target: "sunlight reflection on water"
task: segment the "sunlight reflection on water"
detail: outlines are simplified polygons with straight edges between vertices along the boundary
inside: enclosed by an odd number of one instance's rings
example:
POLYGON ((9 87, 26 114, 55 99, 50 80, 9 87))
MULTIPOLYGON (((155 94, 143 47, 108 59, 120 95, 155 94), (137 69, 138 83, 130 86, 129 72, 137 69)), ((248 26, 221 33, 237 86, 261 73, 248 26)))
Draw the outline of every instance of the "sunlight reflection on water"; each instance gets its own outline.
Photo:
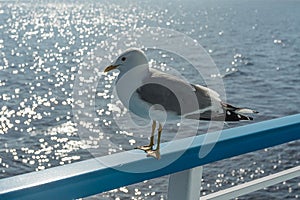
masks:
MULTIPOLYGON (((97 48, 104 48, 110 53, 107 60, 113 60, 118 53, 106 40, 116 34, 132 28, 147 26, 160 26, 174 29, 185 33, 201 42, 220 68, 221 74, 212 74, 211 77, 224 77, 229 101, 258 109, 262 115, 256 116, 258 121, 291 114, 298 112, 299 98, 295 91, 299 91, 299 57, 289 55, 297 55, 297 48, 299 53, 299 40, 297 36, 300 26, 293 15, 286 15, 292 25, 286 28, 284 18, 279 15, 274 27, 273 20, 268 18, 267 12, 259 12, 261 8, 251 4, 254 8, 249 10, 251 17, 244 18, 244 6, 233 4, 222 7, 207 2, 198 9, 190 3, 179 2, 175 3, 166 2, 155 5, 136 2, 129 5, 125 2, 111 3, 79 2, 77 3, 66 2, 42 3, 0 2, 0 143, 0 174, 1 178, 52 167, 90 158, 89 150, 97 150, 99 155, 105 155, 129 149, 147 142, 149 134, 129 127, 118 130, 113 122, 113 117, 122 117, 128 112, 119 102, 109 103, 114 97, 111 91, 117 73, 106 74, 96 88, 96 117, 93 123, 81 122, 83 127, 93 131, 95 135, 80 138, 78 125, 73 119, 72 107, 83 102, 74 102, 73 92, 76 75, 80 75, 80 69, 88 69, 87 58, 92 58, 94 63, 100 62, 93 51, 97 48), (114 141, 115 146, 101 146, 105 140, 114 141), (274 83, 285 89, 286 96, 282 97, 282 91, 274 87, 274 83), (109 134, 104 135, 98 127, 104 128, 109 134), (284 35, 284 29, 289 29, 289 35, 284 35), (281 104, 289 99, 289 106, 281 104)), ((233 158, 226 161, 211 164, 204 177, 202 192, 207 193, 265 175, 271 172, 279 171, 288 166, 299 164, 298 141, 286 145, 252 153, 244 157, 233 158)), ((127 198, 136 199, 166 199, 167 177, 143 182, 139 184, 118 189, 90 198, 121 199, 127 198)), ((166 63, 177 63, 178 70, 192 81, 196 79, 186 66, 179 66, 183 63, 174 56, 162 51, 154 53, 148 51, 151 56, 150 64, 164 71, 171 71, 166 63)), ((298 179, 290 183, 279 184, 269 189, 275 194, 293 199, 300 187, 298 179)), ((172 132, 177 128, 168 124, 163 140, 167 141, 173 138, 172 132)), ((79 77, 82 84, 94 81, 92 77, 79 77)), ((275 5, 275 9, 283 9, 291 3, 279 8, 275 5)), ((178 125, 186 127, 188 133, 188 123, 178 125)), ((121 122, 123 127, 126 127, 126 120, 121 122)), ((85 95, 85 90, 81 90, 81 95, 85 95)), ((203 131, 207 124, 203 123, 203 131)), ((101 73, 97 71, 96 78, 101 73)), ((260 196, 261 191, 255 194, 260 196)))

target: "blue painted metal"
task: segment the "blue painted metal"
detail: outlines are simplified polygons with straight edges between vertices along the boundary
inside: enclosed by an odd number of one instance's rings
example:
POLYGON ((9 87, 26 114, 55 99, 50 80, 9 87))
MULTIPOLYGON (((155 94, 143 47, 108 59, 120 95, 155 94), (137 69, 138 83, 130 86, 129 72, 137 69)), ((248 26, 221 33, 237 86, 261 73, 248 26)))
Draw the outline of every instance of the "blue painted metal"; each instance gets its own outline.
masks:
MULTIPOLYGON (((30 173, 0 180, 0 199, 19 199, 26 200, 41 199, 45 200, 50 199, 73 199, 88 196, 106 191, 123 186, 181 171, 216 161, 277 145, 291 141, 300 139, 300 114, 281 118, 248 125, 240 127, 224 130, 221 134, 217 142, 211 152, 203 158, 199 158, 199 148, 211 145, 209 141, 204 142, 205 135, 201 135, 191 138, 186 138, 172 142, 176 149, 167 148, 162 154, 162 158, 159 161, 152 158, 146 158, 144 153, 134 150, 130 151, 131 154, 124 152, 58 167, 51 168, 43 171, 30 173), (158 169, 153 171, 143 172, 146 169, 158 169), (187 150, 186 146, 191 140, 191 144, 187 150), (111 167, 108 167, 103 163, 109 163, 111 167), (172 160, 182 153, 178 159, 172 160)), ((217 133, 208 133, 213 134, 217 137, 217 133)), ((165 146, 171 143, 164 143, 165 146)))

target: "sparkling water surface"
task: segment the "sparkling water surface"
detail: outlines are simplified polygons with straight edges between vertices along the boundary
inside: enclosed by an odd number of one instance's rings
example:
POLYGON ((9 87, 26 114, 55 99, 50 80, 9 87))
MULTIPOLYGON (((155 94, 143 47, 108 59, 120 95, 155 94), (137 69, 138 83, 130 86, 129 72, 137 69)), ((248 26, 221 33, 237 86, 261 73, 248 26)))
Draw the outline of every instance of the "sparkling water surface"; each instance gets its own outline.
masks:
MULTIPOLYGON (((146 144, 150 131, 149 122, 140 121, 149 127, 147 133, 135 127, 128 127, 126 119, 121 117, 129 113, 121 104, 111 102, 115 97, 111 90, 117 73, 111 73, 98 80, 94 77, 101 76, 100 70, 94 76, 86 77, 81 72, 87 72, 99 62, 96 48, 109 53, 109 60, 113 60, 119 52, 105 41, 115 35, 131 29, 143 27, 163 27, 181 32, 198 41, 211 56, 220 70, 220 74, 211 74, 211 77, 223 77, 226 94, 226 101, 236 105, 249 107, 259 111, 253 122, 226 124, 225 128, 233 127, 299 113, 300 69, 300 1, 293 0, 240 1, 236 0, 222 1, 155 1, 57 1, 34 1, 0 1, 0 177, 3 178, 75 162, 93 157, 90 152, 97 150, 96 155, 101 156, 131 149, 138 145, 146 144), (94 89, 95 97, 87 95, 86 99, 95 99, 94 122, 90 123, 76 120, 74 113, 74 105, 82 105, 75 97, 86 96, 84 85, 94 81, 99 82, 94 89), (84 136, 83 129, 94 134, 84 136), (106 145, 105 141, 112 141, 115 146, 106 145), (116 117, 122 118, 117 125, 114 121, 116 117)), ((207 194, 298 165, 300 160, 299 141, 289 143, 209 164, 204 166, 201 195, 207 194)), ((167 199, 168 176, 166 176, 93 196, 85 199, 167 199)), ((145 50, 152 66, 164 71, 172 71, 168 66, 174 67, 186 78, 192 82, 201 82, 202 78, 196 77, 186 62, 177 56, 164 51, 145 50)), ((300 199, 300 180, 297 178, 244 196, 238 199, 300 199)), ((189 128, 189 123, 171 123, 166 124, 162 138, 163 142, 172 140, 178 127, 183 126, 187 133, 181 137, 193 135, 189 128)), ((198 134, 203 133, 207 128, 207 122, 201 122, 198 134)), ((82 111, 84 117, 90 113, 82 111)))

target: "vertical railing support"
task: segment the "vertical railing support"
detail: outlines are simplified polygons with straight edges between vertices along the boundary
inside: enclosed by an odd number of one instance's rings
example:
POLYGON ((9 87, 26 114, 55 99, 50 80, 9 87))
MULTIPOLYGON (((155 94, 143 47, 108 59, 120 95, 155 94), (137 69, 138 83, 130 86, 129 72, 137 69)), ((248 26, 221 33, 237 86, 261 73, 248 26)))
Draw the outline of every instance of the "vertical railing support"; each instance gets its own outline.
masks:
POLYGON ((202 175, 202 166, 200 166, 191 169, 175 173, 175 174, 170 175, 169 181, 168 192, 168 200, 199 200, 200 196, 200 191, 202 175))

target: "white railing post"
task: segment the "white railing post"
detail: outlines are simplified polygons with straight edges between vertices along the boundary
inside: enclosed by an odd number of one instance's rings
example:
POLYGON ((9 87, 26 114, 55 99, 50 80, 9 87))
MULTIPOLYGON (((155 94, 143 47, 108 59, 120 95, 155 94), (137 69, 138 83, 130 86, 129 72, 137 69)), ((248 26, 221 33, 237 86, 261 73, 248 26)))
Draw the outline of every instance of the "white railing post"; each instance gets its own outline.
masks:
POLYGON ((170 175, 169 181, 168 192, 168 200, 199 200, 200 196, 200 191, 202 175, 202 166, 200 166, 191 169, 175 173, 175 174, 170 175))

